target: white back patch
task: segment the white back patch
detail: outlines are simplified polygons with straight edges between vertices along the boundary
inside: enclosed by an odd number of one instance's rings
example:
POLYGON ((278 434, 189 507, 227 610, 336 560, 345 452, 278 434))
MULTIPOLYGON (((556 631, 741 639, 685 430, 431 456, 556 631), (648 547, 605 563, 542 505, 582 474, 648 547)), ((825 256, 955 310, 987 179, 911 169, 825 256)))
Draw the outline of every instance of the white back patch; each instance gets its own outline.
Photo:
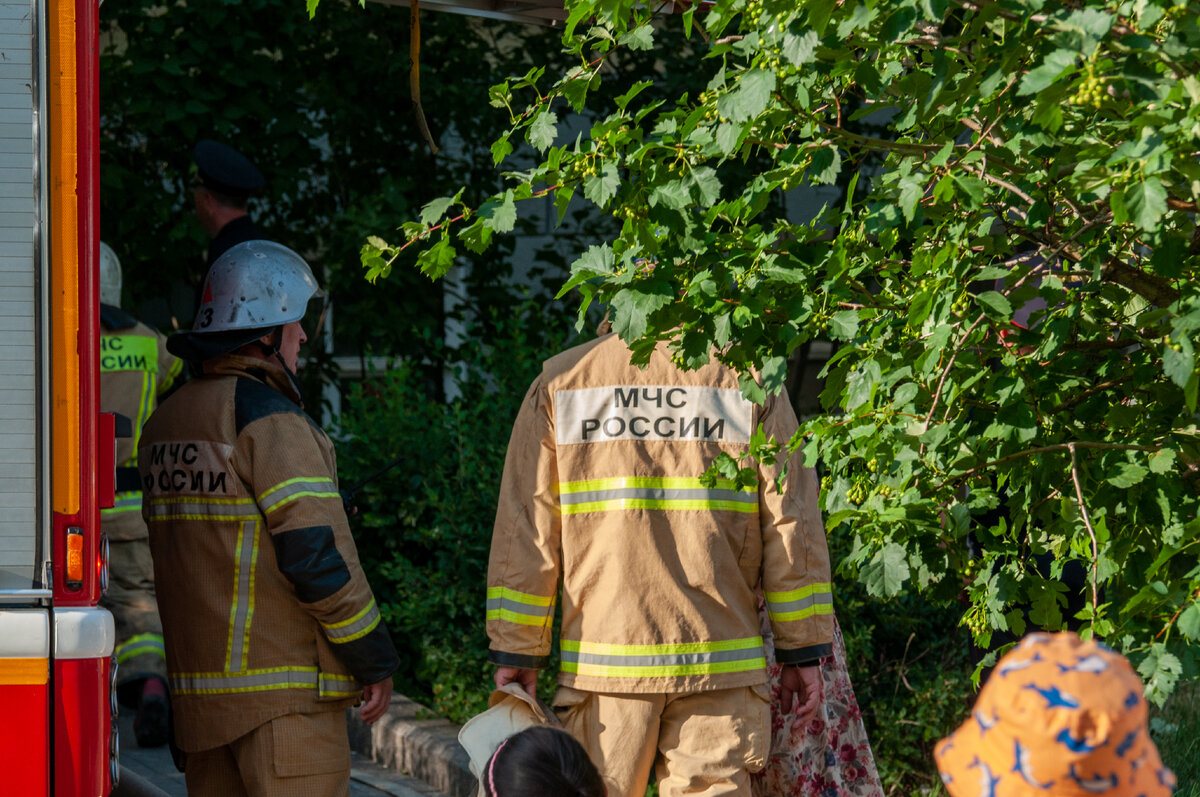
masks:
POLYGON ((714 442, 749 443, 754 406, 737 389, 694 386, 642 386, 628 385, 555 391, 556 440, 558 445, 605 442, 617 440, 648 440, 682 442, 714 442))

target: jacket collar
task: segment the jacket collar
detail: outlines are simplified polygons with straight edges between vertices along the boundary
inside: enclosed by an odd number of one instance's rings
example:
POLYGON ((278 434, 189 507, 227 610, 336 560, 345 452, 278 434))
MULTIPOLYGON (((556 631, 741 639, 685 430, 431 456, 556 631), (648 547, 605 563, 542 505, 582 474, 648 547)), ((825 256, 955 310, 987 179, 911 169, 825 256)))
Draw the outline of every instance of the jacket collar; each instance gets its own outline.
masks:
POLYGON ((288 398, 298 405, 301 405, 301 397, 281 365, 273 362, 239 354, 229 354, 203 361, 202 370, 206 376, 235 376, 253 379, 265 384, 288 398))

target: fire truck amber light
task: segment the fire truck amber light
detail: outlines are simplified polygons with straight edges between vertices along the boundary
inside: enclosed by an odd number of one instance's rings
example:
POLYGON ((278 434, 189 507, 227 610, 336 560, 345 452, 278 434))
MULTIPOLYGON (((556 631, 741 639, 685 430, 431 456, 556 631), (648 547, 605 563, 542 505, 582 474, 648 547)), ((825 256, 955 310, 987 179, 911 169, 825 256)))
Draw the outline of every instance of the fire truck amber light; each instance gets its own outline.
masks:
POLYGON ((84 539, 82 529, 75 527, 70 527, 67 532, 66 580, 68 588, 77 589, 82 586, 84 567, 83 545, 84 539))

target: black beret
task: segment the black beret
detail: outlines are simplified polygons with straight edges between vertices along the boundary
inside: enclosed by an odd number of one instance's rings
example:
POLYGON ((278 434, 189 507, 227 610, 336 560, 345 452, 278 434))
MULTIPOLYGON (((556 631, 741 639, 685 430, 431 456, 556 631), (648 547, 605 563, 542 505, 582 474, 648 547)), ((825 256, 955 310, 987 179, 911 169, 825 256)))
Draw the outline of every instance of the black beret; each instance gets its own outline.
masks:
POLYGON ((228 195, 241 197, 248 196, 264 186, 266 180, 256 167, 244 156, 229 146, 213 140, 205 139, 197 143, 194 152, 194 159, 197 165, 199 181, 204 186, 228 195))

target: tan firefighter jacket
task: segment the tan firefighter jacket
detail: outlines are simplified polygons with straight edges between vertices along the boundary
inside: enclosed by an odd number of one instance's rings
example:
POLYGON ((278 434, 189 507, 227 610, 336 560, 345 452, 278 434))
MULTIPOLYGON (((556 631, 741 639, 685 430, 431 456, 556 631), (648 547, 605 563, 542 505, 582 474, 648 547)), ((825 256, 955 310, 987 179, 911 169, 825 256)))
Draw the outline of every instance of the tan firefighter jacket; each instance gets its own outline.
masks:
POLYGON ((280 715, 341 708, 354 702, 363 685, 379 682, 392 674, 399 660, 360 565, 337 487, 334 454, 330 440, 297 405, 298 397, 281 367, 254 358, 228 355, 204 363, 202 376, 187 383, 159 407, 144 428, 138 459, 165 640, 178 746, 189 753, 226 744, 280 715))
POLYGON ((137 470, 136 451, 142 427, 155 407, 159 396, 171 388, 181 374, 182 362, 166 351, 164 337, 118 308, 108 305, 101 305, 100 404, 103 411, 119 413, 129 419, 132 425, 132 437, 118 437, 116 442, 117 490, 114 507, 101 510, 103 532, 112 540, 129 540, 146 538, 147 531, 141 515, 141 488, 137 470))
POLYGON ((489 562, 487 625, 492 663, 527 668, 547 667, 557 586, 562 579, 560 684, 589 691, 627 693, 689 692, 759 684, 767 681, 755 590, 761 585, 771 617, 778 661, 791 664, 808 663, 831 652, 832 614, 828 552, 818 507, 816 474, 791 458, 781 494, 775 487, 781 468, 757 466, 757 488, 738 489, 728 480, 706 488, 699 478, 717 454, 742 455, 758 427, 785 443, 798 425, 786 396, 770 398, 762 408, 741 397, 735 372, 713 363, 693 372, 679 370, 660 346, 644 371, 630 364, 630 349, 613 334, 549 359, 525 396, 509 444, 489 562))

